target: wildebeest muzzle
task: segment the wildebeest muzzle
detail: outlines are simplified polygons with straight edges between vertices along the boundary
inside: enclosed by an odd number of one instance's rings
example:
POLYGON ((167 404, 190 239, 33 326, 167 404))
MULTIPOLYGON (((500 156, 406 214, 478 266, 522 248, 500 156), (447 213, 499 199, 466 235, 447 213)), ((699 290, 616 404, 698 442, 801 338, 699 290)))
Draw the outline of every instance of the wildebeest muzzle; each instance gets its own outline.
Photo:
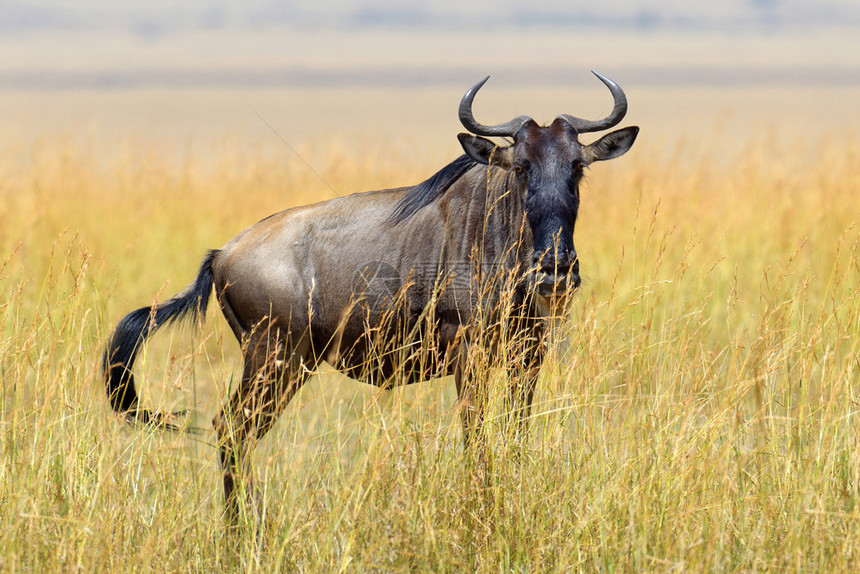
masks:
POLYGON ((548 253, 533 253, 534 284, 536 292, 543 296, 549 296, 560 294, 569 289, 577 289, 581 283, 579 271, 580 267, 578 258, 575 251, 563 251, 554 257, 548 253))

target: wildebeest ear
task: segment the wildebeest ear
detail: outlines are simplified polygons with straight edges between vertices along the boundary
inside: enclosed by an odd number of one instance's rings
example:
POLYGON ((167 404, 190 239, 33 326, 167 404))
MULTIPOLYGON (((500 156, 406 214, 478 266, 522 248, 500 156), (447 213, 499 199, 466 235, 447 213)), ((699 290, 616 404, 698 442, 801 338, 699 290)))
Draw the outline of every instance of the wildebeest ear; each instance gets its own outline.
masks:
POLYGON ((482 137, 474 136, 464 133, 459 133, 458 138, 466 154, 473 160, 482 164, 489 164, 491 159, 493 164, 501 167, 505 169, 509 169, 511 165, 511 147, 499 147, 491 141, 482 137))
POLYGON ((607 134, 595 142, 584 147, 583 152, 583 157, 587 163, 617 158, 627 152, 633 144, 639 131, 639 127, 633 126, 615 131, 607 134))

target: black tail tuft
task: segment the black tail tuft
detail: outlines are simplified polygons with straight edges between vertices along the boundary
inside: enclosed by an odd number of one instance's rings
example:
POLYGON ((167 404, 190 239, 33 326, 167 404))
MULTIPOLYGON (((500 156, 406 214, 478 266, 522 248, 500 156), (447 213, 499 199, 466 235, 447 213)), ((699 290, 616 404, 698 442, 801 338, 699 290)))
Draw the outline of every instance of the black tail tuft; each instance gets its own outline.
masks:
POLYGON ((127 420, 175 430, 176 426, 165 419, 164 415, 141 409, 135 388, 132 368, 138 352, 145 340, 161 327, 190 316, 205 315, 214 280, 211 266, 218 252, 212 249, 204 260, 195 281, 182 292, 174 297, 154 307, 143 307, 132 312, 122 319, 113 333, 103 357, 103 370, 108 398, 114 411, 123 414, 127 420))

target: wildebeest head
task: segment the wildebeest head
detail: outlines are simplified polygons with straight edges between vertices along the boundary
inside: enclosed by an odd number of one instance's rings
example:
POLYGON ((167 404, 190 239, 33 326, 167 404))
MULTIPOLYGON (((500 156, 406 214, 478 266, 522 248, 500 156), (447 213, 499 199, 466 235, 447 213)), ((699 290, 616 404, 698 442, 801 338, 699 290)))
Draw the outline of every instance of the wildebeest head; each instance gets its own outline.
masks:
POLYGON ((593 72, 610 90, 614 98, 614 109, 605 119, 591 121, 565 114, 560 115, 548 126, 540 126, 529 116, 520 116, 504 124, 485 126, 476 121, 471 110, 474 97, 489 77, 479 82, 466 93, 460 103, 459 116, 464 127, 473 134, 459 134, 458 138, 469 157, 480 163, 497 165, 511 172, 513 185, 523 191, 524 209, 534 242, 532 259, 537 291, 544 296, 563 289, 569 284, 577 288, 581 282, 579 261, 573 244, 573 234, 579 206, 579 185, 585 168, 593 162, 619 157, 631 148, 638 133, 639 127, 627 127, 605 135, 594 143, 583 145, 578 140, 578 134, 608 129, 618 124, 627 112, 626 96, 617 84, 597 72, 593 72), (499 148, 491 141, 480 136, 512 137, 513 145, 499 148))

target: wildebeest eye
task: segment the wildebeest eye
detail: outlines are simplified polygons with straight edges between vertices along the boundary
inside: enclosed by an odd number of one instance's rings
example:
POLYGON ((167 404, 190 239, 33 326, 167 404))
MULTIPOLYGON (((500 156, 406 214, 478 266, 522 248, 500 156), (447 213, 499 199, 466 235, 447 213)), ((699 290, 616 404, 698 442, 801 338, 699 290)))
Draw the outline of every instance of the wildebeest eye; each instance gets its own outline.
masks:
POLYGON ((518 161, 512 165, 512 170, 517 176, 521 176, 527 173, 530 164, 526 161, 518 161))

